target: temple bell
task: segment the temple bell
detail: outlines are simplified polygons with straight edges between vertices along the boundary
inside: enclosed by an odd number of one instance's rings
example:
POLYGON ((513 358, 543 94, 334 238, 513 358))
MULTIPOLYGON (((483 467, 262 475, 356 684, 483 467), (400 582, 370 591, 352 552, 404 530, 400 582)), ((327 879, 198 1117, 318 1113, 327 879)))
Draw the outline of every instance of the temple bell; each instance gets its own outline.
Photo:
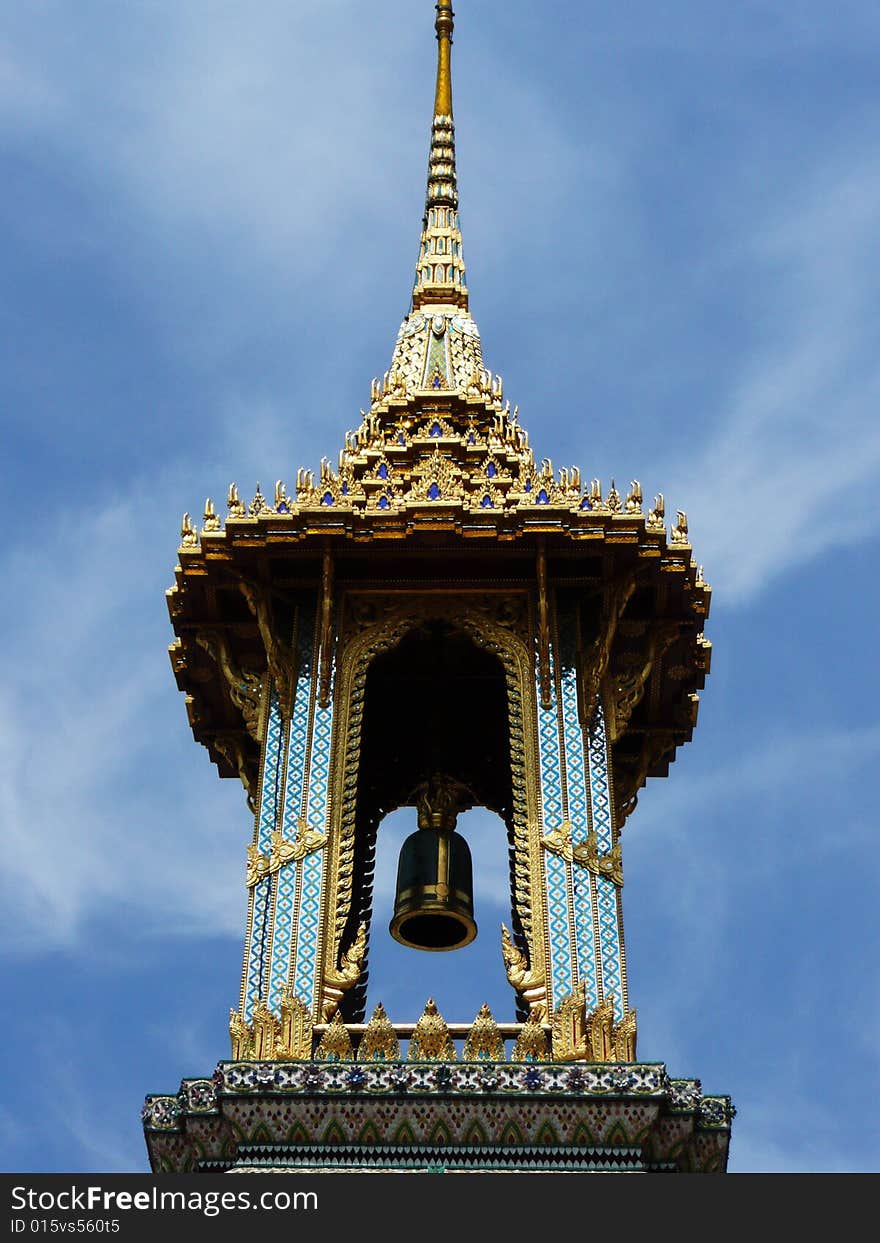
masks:
POLYGON ((394 911, 389 929, 395 940, 408 947, 434 952, 441 952, 460 948, 472 942, 478 933, 473 911, 473 875, 471 855, 467 842, 455 831, 458 811, 457 783, 445 777, 435 776, 417 792, 418 829, 404 841, 399 855, 394 911))

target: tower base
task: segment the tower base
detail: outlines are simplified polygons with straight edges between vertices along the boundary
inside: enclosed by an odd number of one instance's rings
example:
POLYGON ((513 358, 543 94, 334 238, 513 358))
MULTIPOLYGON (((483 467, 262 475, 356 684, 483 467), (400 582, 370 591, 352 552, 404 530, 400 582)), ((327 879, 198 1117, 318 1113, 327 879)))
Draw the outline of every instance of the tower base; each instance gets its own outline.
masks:
POLYGON ((185 1079, 177 1096, 148 1095, 143 1111, 145 1136, 153 1173, 337 1172, 560 1172, 726 1172, 733 1108, 728 1096, 703 1096, 698 1079, 670 1079, 663 1064, 376 1062, 249 1062, 221 1062, 211 1079, 185 1079))

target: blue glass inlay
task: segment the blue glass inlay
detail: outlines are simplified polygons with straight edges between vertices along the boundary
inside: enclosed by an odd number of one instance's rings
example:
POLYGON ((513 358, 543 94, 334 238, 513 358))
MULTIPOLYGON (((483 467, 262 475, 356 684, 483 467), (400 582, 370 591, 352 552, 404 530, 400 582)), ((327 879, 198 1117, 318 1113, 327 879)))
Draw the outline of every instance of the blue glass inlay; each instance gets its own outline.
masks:
POLYGON ((322 504, 325 506, 332 506, 334 502, 333 501, 332 493, 326 492, 322 499, 322 504))
MULTIPOLYGON (((442 435, 442 430, 438 422, 435 422, 430 429, 430 436, 434 437, 438 437, 442 435)), ((439 387, 440 382, 439 377, 435 377, 434 383, 434 387, 439 387)))
POLYGON ((485 495, 480 505, 484 508, 492 508, 493 504, 491 498, 487 495, 485 495))
POLYGON ((497 475, 497 469, 494 463, 490 462, 487 467, 486 473, 487 477, 492 478, 497 475))
POLYGON ((524 492, 530 492, 532 487, 531 480, 527 480, 524 487, 524 492))
POLYGON ((290 512, 289 508, 286 503, 282 501, 279 504, 277 508, 277 512, 281 514, 286 514, 290 512))
POLYGON ((468 436, 468 444, 475 444, 475 434, 472 430, 468 436))
POLYGON ((439 499, 441 495, 439 485, 435 482, 433 482, 430 487, 428 493, 428 499, 433 500, 439 499))
POLYGON ((384 510, 389 508, 389 501, 387 497, 383 495, 380 499, 378 505, 379 508, 384 510))
POLYGON ((388 469, 387 464, 383 463, 379 466, 378 473, 378 477, 383 480, 388 478, 388 469))
POLYGON ((580 510, 590 510, 592 507, 589 498, 585 497, 581 503, 580 510))
POLYGON ((548 495, 545 490, 542 489, 539 493, 536 499, 536 504, 549 504, 549 499, 548 495))
POLYGON ((343 495, 348 495, 349 491, 348 483, 344 482, 341 490, 343 495))

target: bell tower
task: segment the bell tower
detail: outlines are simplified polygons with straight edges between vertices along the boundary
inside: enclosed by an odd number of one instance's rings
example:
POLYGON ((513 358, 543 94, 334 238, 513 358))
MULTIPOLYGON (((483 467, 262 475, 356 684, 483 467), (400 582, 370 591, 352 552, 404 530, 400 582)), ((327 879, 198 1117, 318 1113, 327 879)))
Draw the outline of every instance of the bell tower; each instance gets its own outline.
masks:
POLYGON ((241 779, 254 824, 244 863, 247 910, 241 989, 230 1016, 231 1054, 210 1079, 184 1080, 178 1096, 149 1096, 143 1112, 147 1143, 154 1170, 282 1169, 719 1170, 726 1168, 732 1108, 727 1097, 705 1097, 697 1080, 671 1079, 663 1065, 638 1063, 624 949, 622 829, 648 779, 665 776, 678 748, 691 739, 712 648, 703 635, 711 593, 694 561, 684 512, 667 529, 662 495, 646 507, 637 480, 623 492, 534 457, 521 417, 484 361, 479 330, 470 309, 459 217, 451 77, 452 7, 436 4, 438 59, 426 198, 411 307, 359 426, 346 434, 337 460, 297 474, 293 496, 282 482, 246 501, 231 484, 225 524, 209 499, 200 525, 184 514, 175 583, 167 597, 176 638, 169 653, 193 732, 223 776, 241 779), (477 936, 496 938, 511 990, 510 1017, 448 1015, 443 998, 427 999, 421 1018, 365 1011, 370 944, 389 935, 418 953, 454 952, 477 936), (506 829, 510 863, 510 918, 501 928, 476 928, 470 853, 456 818, 478 805, 496 812, 506 829), (373 918, 372 881, 377 832, 385 815, 409 806, 416 827, 401 849, 391 927, 373 918))

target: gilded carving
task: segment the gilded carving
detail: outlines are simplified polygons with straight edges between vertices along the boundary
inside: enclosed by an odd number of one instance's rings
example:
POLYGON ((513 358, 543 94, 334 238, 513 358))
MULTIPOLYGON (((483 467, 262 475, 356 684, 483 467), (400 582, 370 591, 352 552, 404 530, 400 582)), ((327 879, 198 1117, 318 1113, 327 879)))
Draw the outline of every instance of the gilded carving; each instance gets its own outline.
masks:
POLYGON ((203 532, 215 532, 222 529, 222 524, 211 499, 207 498, 205 502, 203 521, 203 532))
POLYGON ((250 889, 257 885, 260 881, 270 874, 271 868, 270 858, 260 853, 259 848, 254 844, 250 844, 247 849, 246 888, 250 889))
POLYGON ((386 597, 375 600, 354 598, 346 612, 346 634, 340 644, 338 708, 334 746, 334 779, 332 802, 335 810, 327 888, 325 964, 335 964, 351 909, 353 894, 354 841, 365 686, 370 663, 377 654, 394 647, 408 631, 426 617, 450 617, 480 646, 498 655, 504 668, 507 682, 513 801, 513 898, 533 968, 528 988, 528 1005, 546 1005, 545 956, 539 836, 537 829, 537 787, 536 724, 533 714, 534 678, 529 651, 510 627, 522 618, 522 604, 515 599, 510 609, 485 597, 478 603, 444 596, 424 594, 398 598, 395 609, 389 610, 386 597), (366 624, 374 603, 380 620, 366 624), (503 623, 488 616, 493 610, 505 614, 503 623), (530 712, 527 737, 525 713, 530 712))
POLYGON ((581 865, 597 876, 602 876, 610 880, 619 887, 623 885, 622 862, 622 851, 619 843, 615 845, 610 853, 603 855, 598 854, 598 837, 595 831, 589 833, 585 842, 574 844, 572 840, 572 827, 570 821, 564 821, 562 825, 541 838, 542 846, 567 862, 581 865))
POLYGON ((648 679, 680 634, 679 622, 661 624, 650 632, 647 643, 641 652, 633 653, 620 669, 614 671, 612 676, 613 688, 613 700, 609 723, 609 732, 613 744, 625 733, 634 709, 642 699, 648 679))
POLYGON ((294 655, 291 646, 279 638, 275 624, 270 594, 266 589, 246 579, 241 579, 239 586, 251 612, 255 616, 266 653, 267 664, 274 681, 283 719, 288 720, 292 699, 292 682, 295 665, 294 655))
POLYGON ((646 530, 657 532, 665 532, 665 502, 663 494, 657 494, 654 499, 653 505, 649 512, 646 521, 646 530))
POLYGON ((192 521, 189 512, 183 514, 181 525, 180 540, 180 544, 182 548, 188 548, 197 547, 199 543, 198 531, 192 521))
POLYGON ((332 619, 333 615, 333 559, 330 551, 326 550, 323 558, 320 633, 319 696, 319 707, 324 708, 329 707, 332 675, 333 645, 332 619))
POLYGON ((309 1007, 287 987, 282 991, 281 1010, 281 1019, 276 1035, 274 1054, 275 1060, 307 1060, 311 1059, 313 1040, 313 1023, 309 1007))
POLYGON ((514 892, 512 896, 529 952, 532 969, 541 976, 529 996, 529 1006, 546 1004, 546 983, 543 973, 544 958, 542 873, 537 820, 537 726, 534 710, 534 678, 531 658, 527 650, 504 628, 489 624, 479 611, 469 612, 459 618, 460 623, 476 644, 494 653, 500 658, 506 674, 508 690, 508 722, 513 801, 514 892))
POLYGON ((399 602, 393 595, 383 595, 378 597, 374 595, 365 596, 354 592, 348 592, 345 601, 344 634, 348 642, 362 632, 385 624, 401 610, 399 602))
POLYGON ((512 1050, 511 1060, 516 1061, 528 1062, 549 1061, 551 1055, 546 1033, 537 1011, 533 1010, 529 1015, 527 1022, 523 1024, 512 1050))
POLYGON ((602 497, 601 481, 594 477, 590 482, 585 499, 590 510, 594 512, 607 512, 607 507, 602 497))
POLYGON ((591 719, 605 674, 608 668, 618 624, 635 590, 636 579, 634 574, 630 574, 606 587, 604 594, 603 605, 598 634, 588 648, 582 653, 579 661, 581 672, 581 685, 582 723, 587 724, 591 719))
POLYGON ((496 1022, 487 1004, 484 1003, 481 1008, 465 1041, 461 1060, 467 1062, 484 1061, 504 1061, 506 1056, 503 1038, 496 1022))
POLYGON ((554 1012, 552 1023, 552 1052, 554 1061, 569 1061, 582 1060, 600 1063, 635 1060, 636 1020, 635 1011, 629 1009, 618 1023, 614 1023, 614 1006, 611 999, 606 999, 590 1012, 585 1011, 585 987, 582 981, 573 992, 562 1000, 554 1012))
POLYGON ((262 1002, 255 1009, 252 1023, 253 1037, 253 1057, 258 1060, 274 1060, 279 1028, 279 1020, 262 1002))
POLYGON ((603 1063, 614 1059, 614 1042, 613 1038, 614 1016, 614 1008, 612 1000, 605 1000, 586 1016, 587 1060, 603 1063))
POLYGON ((538 607, 538 655, 541 707, 548 710, 552 705, 551 668, 550 661, 550 631, 546 551, 542 543, 538 548, 537 563, 538 607))
POLYGON ((551 1029, 552 1055, 554 1061, 563 1062, 587 1059, 589 1048, 587 1033, 585 1009, 585 987, 582 981, 572 993, 562 999, 553 1012, 551 1029))
POLYGON ((615 1061, 626 1062, 636 1062, 636 1046, 637 1034, 636 1011, 631 1009, 626 1011, 625 1016, 613 1027, 612 1036, 615 1061))
POLYGON ((527 955, 516 946, 506 925, 502 923, 501 930, 502 955, 509 983, 522 997, 529 1006, 529 1016, 537 1021, 542 1020, 546 1013, 546 984, 543 971, 530 969, 527 955))
POLYGON ((615 800, 618 827, 622 826, 637 804, 638 792, 645 783, 648 773, 666 754, 676 747, 676 734, 670 730, 659 730, 646 735, 644 746, 635 763, 624 767, 619 761, 615 768, 615 800))
POLYGON ((316 830, 310 829, 304 820, 299 819, 297 837, 292 840, 284 838, 282 830, 273 831, 271 839, 271 850, 268 856, 260 853, 256 845, 248 846, 247 878, 246 883, 250 889, 266 876, 275 874, 285 864, 298 861, 328 844, 326 835, 316 830))
POLYGON ((408 1059, 414 1061, 457 1061, 456 1051, 445 1021, 439 1013, 433 999, 429 999, 422 1015, 416 1025, 409 1046, 408 1059))
POLYGON ((258 782, 258 776, 252 758, 248 756, 241 737, 235 733, 216 734, 213 741, 215 749, 235 767, 247 793, 247 805, 251 811, 255 813, 258 782))
POLYGON ((469 809, 476 802, 473 793, 461 783, 446 775, 437 773, 413 791, 417 813, 417 823, 419 828, 434 828, 451 831, 455 829, 458 815, 462 811, 469 809))
POLYGON ((309 827, 304 819, 300 818, 297 822, 297 835, 293 840, 285 839, 281 830, 273 831, 269 870, 273 873, 277 871, 286 863, 296 862, 327 845, 327 836, 320 831, 309 827))
POLYGON ((274 512, 277 514, 290 514, 292 502, 287 492, 286 487, 283 481, 279 480, 275 483, 274 498, 274 512))
POLYGON ((320 1041, 315 1054, 315 1060, 332 1062, 337 1061, 354 1061, 354 1052, 350 1034, 337 1011, 320 1041))
POLYGON ((362 1062, 373 1061, 394 1061, 400 1058, 400 1044, 393 1027, 381 1003, 376 1007, 360 1042, 357 1052, 357 1060, 362 1062))
POLYGON ((367 944, 367 923, 362 922, 349 949, 343 954, 338 968, 325 970, 324 977, 322 1007, 322 1017, 326 1022, 336 1012, 343 994, 356 984, 362 973, 367 944))
POLYGON ((237 1010, 230 1010, 229 1030, 231 1041, 231 1056, 234 1061, 247 1060, 253 1058, 253 1030, 237 1010))
POLYGON ((239 495, 238 488, 234 482, 230 483, 227 498, 227 503, 228 517, 232 519, 246 518, 246 508, 239 495))
POLYGON ((411 484, 405 499, 416 501, 447 500, 461 499, 461 469, 454 465, 451 459, 440 452, 439 446, 435 446, 434 453, 418 464, 412 472, 411 484))
POLYGON ((688 544, 689 539, 688 522, 686 514, 679 510, 677 513, 677 519, 670 533, 670 544, 675 545, 688 544))
POLYGON ((625 503, 625 512, 632 514, 638 514, 642 512, 643 496, 642 488, 639 481, 635 480, 630 482, 630 486, 625 503))
POLYGON ((255 740, 259 742, 260 712, 263 684, 262 676, 254 671, 239 667, 232 658, 226 636, 217 631, 205 630, 197 634, 196 641, 215 661, 223 674, 231 701, 241 711, 247 731, 255 740))

